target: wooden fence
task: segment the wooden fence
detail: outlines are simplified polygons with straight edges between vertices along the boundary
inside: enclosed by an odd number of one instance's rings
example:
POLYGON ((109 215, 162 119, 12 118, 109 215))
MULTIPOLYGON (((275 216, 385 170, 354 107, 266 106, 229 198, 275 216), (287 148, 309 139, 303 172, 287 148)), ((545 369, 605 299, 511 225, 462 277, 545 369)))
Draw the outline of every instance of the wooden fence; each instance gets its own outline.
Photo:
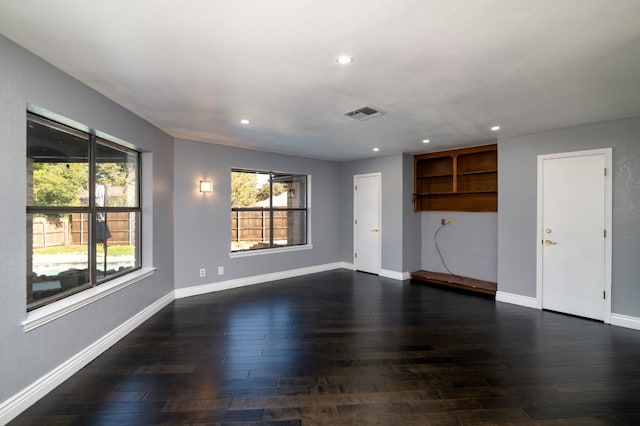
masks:
MULTIPOLYGON (((51 221, 43 217, 35 217, 33 220, 33 248, 40 248, 57 246, 78 245, 86 245, 89 237, 89 229, 88 214, 73 213, 70 219, 65 217, 54 221, 51 221)), ((121 212, 115 212, 106 214, 107 224, 112 237, 108 239, 109 245, 131 245, 135 244, 135 234, 136 230, 135 221, 135 213, 121 212)))
MULTIPOLYGON (((108 240, 108 245, 131 245, 135 244, 135 234, 136 230, 135 221, 135 213, 123 212, 114 212, 106 214, 106 220, 111 236, 108 240)), ((88 237, 89 227, 88 216, 85 214, 73 213, 71 220, 71 238, 72 244, 86 244, 88 237)))
MULTIPOLYGON (((270 238, 269 211, 238 211, 232 210, 231 231, 232 235, 231 237, 233 242, 269 242, 270 238)), ((287 240, 287 211, 274 211, 273 216, 273 224, 274 240, 287 240)))
POLYGON ((63 246, 69 244, 69 218, 62 218, 58 220, 51 221, 44 217, 34 217, 32 229, 33 248, 42 248, 56 246, 63 246))

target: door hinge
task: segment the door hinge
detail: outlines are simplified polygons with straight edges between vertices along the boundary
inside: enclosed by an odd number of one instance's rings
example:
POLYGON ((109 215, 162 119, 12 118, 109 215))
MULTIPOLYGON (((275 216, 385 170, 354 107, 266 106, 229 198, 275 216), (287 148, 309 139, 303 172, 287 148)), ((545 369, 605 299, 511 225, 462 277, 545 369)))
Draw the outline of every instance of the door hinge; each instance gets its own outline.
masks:
POLYGON ((603 299, 607 300, 606 299, 606 291, 603 291, 603 299))
POLYGON ((605 228, 604 233, 604 238, 606 238, 607 237, 607 233, 605 228))
POLYGON ((357 219, 356 220, 355 218, 354 223, 357 224, 357 219))
POLYGON ((357 253, 354 253, 354 258, 357 258, 357 253))
POLYGON ((357 191, 357 185, 355 185, 354 188, 355 191, 357 191))
POLYGON ((604 168, 604 176, 607 176, 607 170, 608 169, 604 168))

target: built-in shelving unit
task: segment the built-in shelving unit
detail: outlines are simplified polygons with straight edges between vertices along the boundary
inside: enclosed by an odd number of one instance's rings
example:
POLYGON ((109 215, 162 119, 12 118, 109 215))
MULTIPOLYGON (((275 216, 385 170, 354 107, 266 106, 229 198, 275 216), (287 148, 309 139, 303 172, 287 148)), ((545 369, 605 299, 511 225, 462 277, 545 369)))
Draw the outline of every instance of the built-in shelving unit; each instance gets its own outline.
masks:
POLYGON ((414 156, 414 211, 452 211, 497 212, 497 144, 487 145, 418 155, 414 156))

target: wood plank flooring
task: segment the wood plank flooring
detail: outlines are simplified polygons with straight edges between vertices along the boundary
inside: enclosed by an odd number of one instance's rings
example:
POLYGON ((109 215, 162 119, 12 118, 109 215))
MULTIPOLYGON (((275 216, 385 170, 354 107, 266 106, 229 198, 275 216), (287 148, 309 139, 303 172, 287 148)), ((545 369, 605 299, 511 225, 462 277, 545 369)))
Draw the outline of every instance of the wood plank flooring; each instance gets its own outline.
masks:
POLYGON ((168 424, 271 425, 459 425, 466 424, 607 425, 640 425, 640 332, 573 317, 496 302, 486 297, 420 284, 394 281, 367 274, 339 270, 178 300, 172 303, 13 421, 14 425, 135 425, 168 424))

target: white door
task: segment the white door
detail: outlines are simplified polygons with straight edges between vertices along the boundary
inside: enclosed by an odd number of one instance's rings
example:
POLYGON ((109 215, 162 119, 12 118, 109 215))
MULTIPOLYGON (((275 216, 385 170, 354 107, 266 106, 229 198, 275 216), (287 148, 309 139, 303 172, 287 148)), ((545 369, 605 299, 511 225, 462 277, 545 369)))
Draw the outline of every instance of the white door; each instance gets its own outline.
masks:
POLYGON ((581 153, 570 153, 565 156, 541 156, 539 161, 542 189, 542 208, 538 242, 540 245, 542 308, 600 320, 604 320, 607 313, 607 268, 606 232, 607 228, 607 179, 606 172, 608 161, 606 153, 600 150, 581 153))
POLYGON ((360 175, 354 176, 354 266, 356 270, 377 274, 380 272, 380 188, 381 175, 378 172, 374 174, 360 175))

